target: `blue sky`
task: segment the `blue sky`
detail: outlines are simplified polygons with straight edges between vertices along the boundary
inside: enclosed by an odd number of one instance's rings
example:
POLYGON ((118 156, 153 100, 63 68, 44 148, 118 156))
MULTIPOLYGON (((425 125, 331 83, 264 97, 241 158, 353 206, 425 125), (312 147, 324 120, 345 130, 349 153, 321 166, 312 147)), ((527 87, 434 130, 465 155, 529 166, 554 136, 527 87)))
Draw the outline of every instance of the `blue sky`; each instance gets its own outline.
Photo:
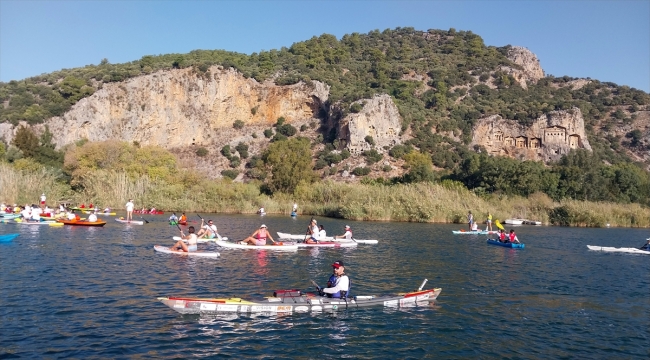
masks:
POLYGON ((188 52, 194 49, 219 49, 247 53, 278 48, 325 33, 340 37, 347 33, 399 27, 413 27, 418 30, 445 29, 469 30, 481 36, 487 45, 501 46, 509 44, 527 47, 538 56, 546 73, 558 76, 586 77, 634 87, 650 93, 650 1, 368 1, 58 1, 0 0, 0 81, 16 80, 57 70, 99 63, 103 57, 115 64, 139 59, 144 55, 188 52))

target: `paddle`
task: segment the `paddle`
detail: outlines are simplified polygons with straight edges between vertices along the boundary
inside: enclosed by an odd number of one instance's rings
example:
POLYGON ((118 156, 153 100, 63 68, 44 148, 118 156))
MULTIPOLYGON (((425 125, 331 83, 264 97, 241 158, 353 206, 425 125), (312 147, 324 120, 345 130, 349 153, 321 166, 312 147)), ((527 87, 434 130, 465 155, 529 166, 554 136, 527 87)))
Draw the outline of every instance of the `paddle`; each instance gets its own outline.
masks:
MULTIPOLYGON (((216 234, 216 238, 219 240, 228 240, 228 238, 222 238, 217 232, 216 234)), ((204 223, 210 227, 210 225, 206 223, 202 217, 197 213, 196 215, 201 219, 202 223, 204 223)))
POLYGON ((314 280, 310 279, 311 283, 315 286, 319 294, 320 295, 322 296, 323 294, 322 289, 314 280))
POLYGON ((141 216, 140 217, 144 222, 148 224, 150 222, 148 221, 141 216))

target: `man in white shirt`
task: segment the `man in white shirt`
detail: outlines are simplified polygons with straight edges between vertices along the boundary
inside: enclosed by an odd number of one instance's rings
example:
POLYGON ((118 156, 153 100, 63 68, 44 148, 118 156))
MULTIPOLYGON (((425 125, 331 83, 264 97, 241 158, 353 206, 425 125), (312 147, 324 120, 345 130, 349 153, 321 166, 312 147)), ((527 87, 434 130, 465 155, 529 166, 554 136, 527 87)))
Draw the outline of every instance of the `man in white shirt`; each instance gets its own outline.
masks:
POLYGON ((44 193, 43 193, 40 198, 40 205, 41 207, 45 207, 46 199, 46 197, 44 193))
POLYGON ((202 218, 201 227, 201 228, 197 234, 198 239, 199 238, 204 237, 208 239, 213 239, 218 236, 217 230, 217 226, 215 225, 214 224, 212 220, 208 220, 208 222, 205 226, 202 218))
POLYGON ((129 199, 129 200, 126 204, 127 217, 126 218, 127 221, 132 221, 132 217, 134 208, 134 204, 132 199, 129 199))
POLYGON ((348 276, 344 272, 344 265, 342 261, 337 261, 332 264, 334 274, 332 279, 331 277, 329 282, 328 282, 331 286, 324 288, 319 291, 322 295, 326 295, 333 298, 346 298, 349 291, 349 286, 350 284, 348 276))
POLYGON ((40 215, 42 214, 42 210, 38 207, 33 207, 31 213, 31 219, 35 221, 39 221, 41 220, 40 215))
POLYGON ((349 225, 345 225, 345 232, 343 235, 339 235, 334 238, 339 238, 343 239, 344 238, 351 241, 352 239, 352 233, 351 229, 349 225))

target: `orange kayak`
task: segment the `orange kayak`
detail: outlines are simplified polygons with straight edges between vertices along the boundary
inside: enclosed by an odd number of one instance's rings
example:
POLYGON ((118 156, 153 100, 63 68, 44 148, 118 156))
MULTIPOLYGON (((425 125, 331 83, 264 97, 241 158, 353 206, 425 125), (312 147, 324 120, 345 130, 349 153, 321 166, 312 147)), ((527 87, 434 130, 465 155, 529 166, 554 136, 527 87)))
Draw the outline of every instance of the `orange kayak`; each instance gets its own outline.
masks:
POLYGON ((106 222, 101 220, 95 221, 97 222, 92 222, 80 220, 66 220, 60 219, 56 221, 66 225, 83 226, 93 226, 100 227, 106 225, 106 222))

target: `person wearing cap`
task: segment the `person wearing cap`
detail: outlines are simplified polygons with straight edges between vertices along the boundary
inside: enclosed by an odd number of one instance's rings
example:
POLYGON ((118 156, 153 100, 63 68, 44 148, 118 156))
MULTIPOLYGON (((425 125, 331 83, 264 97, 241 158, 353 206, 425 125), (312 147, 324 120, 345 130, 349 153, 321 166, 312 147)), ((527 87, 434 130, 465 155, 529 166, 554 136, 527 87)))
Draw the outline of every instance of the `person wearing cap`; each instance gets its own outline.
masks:
POLYGON ((217 237, 217 226, 213 224, 213 220, 208 220, 207 224, 205 225, 204 226, 204 221, 202 218, 201 224, 201 228, 197 234, 198 238, 204 237, 208 239, 212 239, 216 237, 217 237))
POLYGON ((187 252, 197 251, 197 241, 198 237, 195 233, 195 229, 192 225, 188 229, 188 235, 185 235, 182 230, 180 231, 181 235, 181 240, 178 241, 169 249, 174 250, 181 250, 187 252), (187 241, 187 244, 184 242, 187 241))
POLYGON ((260 246, 266 245, 267 239, 271 240, 274 245, 275 242, 267 228, 266 224, 262 224, 259 229, 258 229, 250 236, 240 242, 240 243, 245 244, 260 246))
POLYGON ((46 197, 44 193, 43 193, 40 198, 40 203, 41 207, 44 207, 46 202, 46 197))
POLYGON ((128 221, 132 221, 132 217, 134 208, 134 204, 132 199, 128 199, 130 200, 126 203, 126 209, 127 213, 126 220, 128 221))
POLYGON ((348 276, 344 272, 344 263, 341 261, 337 261, 332 264, 333 270, 333 274, 330 278, 327 284, 328 284, 326 288, 320 289, 319 293, 322 295, 333 298, 346 298, 349 291, 350 283, 348 276))
POLYGON ((352 233, 351 229, 349 225, 345 225, 345 232, 343 235, 339 235, 335 236, 335 238, 346 239, 350 241, 352 241, 352 233))
POLYGON ((645 241, 647 241, 646 244, 645 244, 639 249, 642 250, 650 251, 650 238, 645 241))
POLYGON ((319 235, 319 230, 316 219, 312 219, 310 225, 308 226, 307 233, 309 236, 305 241, 305 243, 310 244, 316 244, 318 243, 319 235))

